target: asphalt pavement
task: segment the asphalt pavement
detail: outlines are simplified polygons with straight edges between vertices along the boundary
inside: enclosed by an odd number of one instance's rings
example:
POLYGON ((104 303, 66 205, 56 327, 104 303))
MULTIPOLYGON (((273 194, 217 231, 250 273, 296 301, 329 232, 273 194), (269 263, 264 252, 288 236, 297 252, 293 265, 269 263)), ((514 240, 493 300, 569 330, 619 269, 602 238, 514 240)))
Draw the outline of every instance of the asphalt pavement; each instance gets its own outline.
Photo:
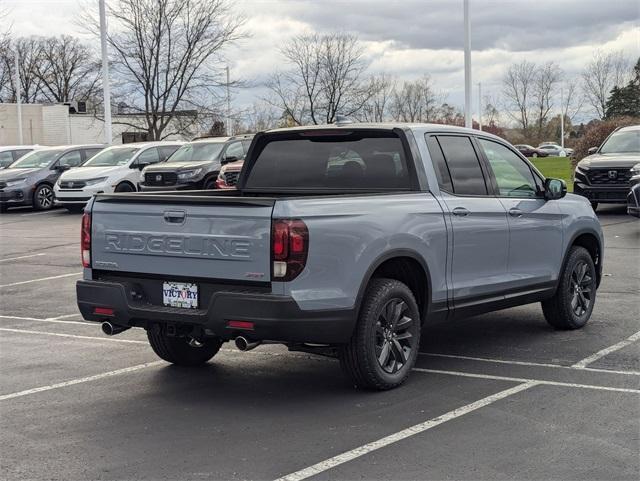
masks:
POLYGON ((143 330, 133 329, 115 337, 105 337, 97 324, 83 322, 75 304, 75 281, 81 277, 79 240, 80 216, 59 209, 43 213, 21 208, 0 215, 0 480, 181 480, 310 479, 550 480, 640 480, 640 221, 626 215, 624 208, 602 207, 598 212, 605 234, 604 275, 591 321, 584 329, 569 332, 552 330, 545 322, 538 303, 426 328, 415 372, 402 388, 378 394, 355 389, 343 376, 336 360, 290 352, 279 346, 263 346, 242 354, 227 344, 212 362, 200 368, 179 368, 158 360, 149 347, 143 330))

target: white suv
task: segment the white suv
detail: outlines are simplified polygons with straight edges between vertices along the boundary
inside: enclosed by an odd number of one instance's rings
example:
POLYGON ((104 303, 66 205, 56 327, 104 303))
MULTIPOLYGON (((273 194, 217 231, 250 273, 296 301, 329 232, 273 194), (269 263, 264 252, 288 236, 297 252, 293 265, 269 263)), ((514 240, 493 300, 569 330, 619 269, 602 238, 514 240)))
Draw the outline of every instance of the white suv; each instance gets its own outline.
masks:
POLYGON ((166 160, 170 155, 183 144, 178 141, 135 143, 109 147, 103 150, 79 167, 71 169, 61 175, 54 188, 56 200, 70 211, 75 212, 82 210, 87 201, 95 194, 99 193, 126 192, 134 192, 138 190, 141 176, 141 170, 148 165, 166 160))

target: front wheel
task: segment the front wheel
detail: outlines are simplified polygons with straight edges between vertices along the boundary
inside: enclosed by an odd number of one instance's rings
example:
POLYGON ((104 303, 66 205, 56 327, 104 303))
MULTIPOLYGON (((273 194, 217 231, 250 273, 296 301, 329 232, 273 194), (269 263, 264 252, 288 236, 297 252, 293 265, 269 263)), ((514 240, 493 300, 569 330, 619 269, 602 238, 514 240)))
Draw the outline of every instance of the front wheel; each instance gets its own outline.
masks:
POLYGON ((211 177, 204 182, 203 187, 204 190, 211 190, 216 189, 216 179, 215 177, 211 177))
POLYGON ((115 189, 114 192, 118 193, 135 192, 135 188, 130 184, 126 182, 121 182, 123 183, 118 184, 115 189))
POLYGON ((548 323, 557 329, 569 330, 583 327, 589 319, 593 310, 596 296, 596 269, 592 258, 588 251, 582 247, 576 246, 571 248, 563 271, 560 277, 556 293, 553 297, 542 302, 543 313, 548 323))
POLYGON ((387 390, 401 385, 409 375, 416 361, 419 349, 421 325, 419 311, 415 298, 411 290, 403 283, 394 279, 377 278, 372 280, 366 291, 356 328, 349 343, 342 347, 340 353, 340 362, 344 371, 358 387, 379 390, 387 390))
POLYGON ((194 339, 186 337, 178 337, 168 336, 160 331, 151 329, 147 331, 148 341, 154 352, 162 359, 173 364, 184 366, 197 366, 205 363, 215 356, 219 350, 222 344, 222 340, 215 338, 209 338, 203 341, 198 341, 194 339))
POLYGON ((52 208, 54 204, 54 194, 53 190, 50 186, 46 184, 42 184, 35 189, 33 196, 33 207, 37 210, 48 210, 52 208))

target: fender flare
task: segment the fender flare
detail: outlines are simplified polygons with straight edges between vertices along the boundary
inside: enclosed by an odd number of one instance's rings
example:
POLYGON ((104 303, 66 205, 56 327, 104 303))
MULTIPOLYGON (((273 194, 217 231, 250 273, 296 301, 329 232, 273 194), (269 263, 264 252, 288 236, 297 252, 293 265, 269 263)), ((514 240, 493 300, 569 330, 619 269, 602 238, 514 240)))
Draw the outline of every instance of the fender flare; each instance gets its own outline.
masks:
POLYGON ((558 282, 565 268, 571 246, 573 246, 577 238, 585 234, 592 235, 596 240, 598 247, 598 259, 599 261, 596 266, 596 272, 597 280, 596 287, 599 287, 602 277, 602 271, 603 265, 602 261, 603 255, 603 246, 598 232, 592 229, 586 228, 582 228, 575 232, 571 237, 564 253, 560 271, 558 277, 558 282))

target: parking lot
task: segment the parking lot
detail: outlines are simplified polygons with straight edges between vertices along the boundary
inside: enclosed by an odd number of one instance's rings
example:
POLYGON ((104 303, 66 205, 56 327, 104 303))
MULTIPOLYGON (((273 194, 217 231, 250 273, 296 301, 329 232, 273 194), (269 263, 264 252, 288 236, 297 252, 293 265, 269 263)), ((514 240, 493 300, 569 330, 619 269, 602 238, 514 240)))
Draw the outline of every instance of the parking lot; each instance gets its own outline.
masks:
POLYGON ((14 480, 41 479, 77 480, 300 479, 638 479, 640 472, 640 221, 625 214, 625 208, 605 207, 598 211, 606 236, 603 279, 591 321, 584 329, 570 332, 554 331, 545 323, 538 303, 425 329, 419 361, 410 380, 400 389, 379 393, 355 390, 341 373, 336 360, 290 352, 279 346, 262 346, 248 353, 237 352, 228 345, 205 368, 177 368, 158 360, 148 346, 144 331, 133 329, 111 339, 104 336, 97 325, 81 321, 75 303, 75 282, 81 275, 79 248, 80 217, 60 209, 41 213, 21 208, 0 216, 0 446, 1 478, 14 480))

